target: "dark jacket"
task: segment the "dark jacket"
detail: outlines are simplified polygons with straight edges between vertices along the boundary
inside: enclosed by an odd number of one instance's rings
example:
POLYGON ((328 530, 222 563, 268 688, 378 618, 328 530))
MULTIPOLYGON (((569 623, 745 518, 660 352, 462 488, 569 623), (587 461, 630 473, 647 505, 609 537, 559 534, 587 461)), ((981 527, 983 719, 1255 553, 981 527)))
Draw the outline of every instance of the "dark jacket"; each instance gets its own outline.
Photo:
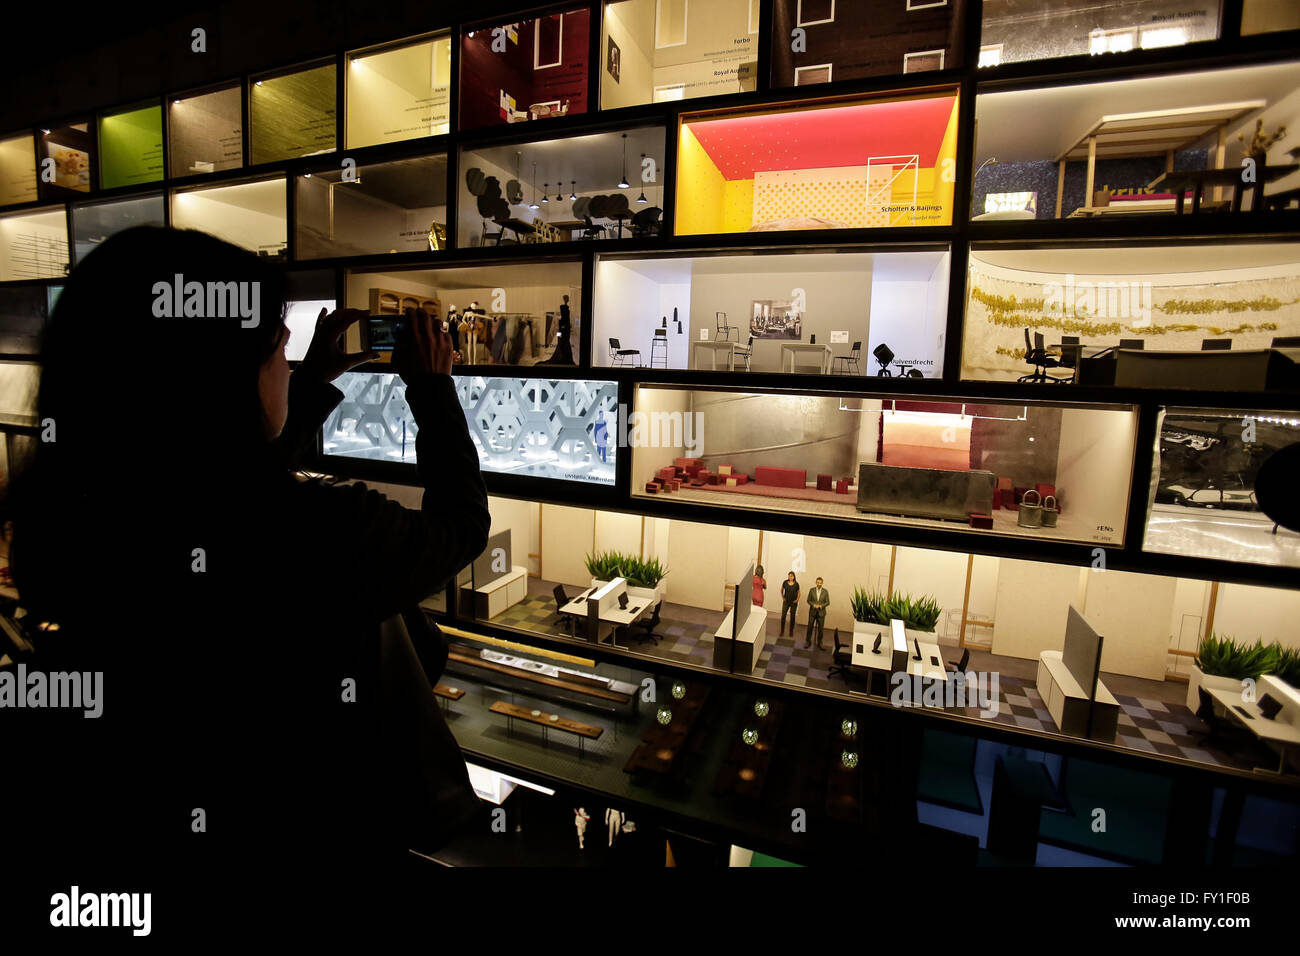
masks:
POLYGON ((479 811, 460 754, 432 695, 446 648, 415 605, 447 582, 484 548, 490 522, 478 458, 449 376, 426 375, 409 383, 406 399, 420 427, 416 441, 424 508, 412 511, 363 486, 298 480, 288 469, 343 396, 337 389, 293 374, 290 389, 290 416, 277 447, 281 466, 238 475, 222 473, 218 453, 211 474, 159 477, 160 500, 145 513, 104 516, 103 534, 117 533, 69 585, 85 595, 73 626, 40 640, 28 668, 103 671, 103 717, 35 710, 0 712, 0 729, 25 782, 0 801, 6 831, 23 821, 16 849, 46 863, 57 858, 69 882, 95 880, 112 890, 131 874, 158 890, 236 879, 251 892, 296 892, 322 885, 363 887, 409 848, 431 852, 479 811), (204 568, 195 569, 194 548, 203 549, 204 568))

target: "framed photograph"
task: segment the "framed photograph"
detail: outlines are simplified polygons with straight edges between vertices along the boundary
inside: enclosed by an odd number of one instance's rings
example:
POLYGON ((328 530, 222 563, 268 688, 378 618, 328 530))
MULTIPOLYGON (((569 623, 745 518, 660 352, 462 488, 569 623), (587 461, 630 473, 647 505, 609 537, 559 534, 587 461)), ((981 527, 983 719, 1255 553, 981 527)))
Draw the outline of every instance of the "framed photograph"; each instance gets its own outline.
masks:
POLYGON ((613 38, 609 36, 608 40, 607 61, 607 71, 616 83, 620 82, 621 64, 621 52, 619 47, 615 42, 613 38))
POLYGON ((753 300, 749 333, 755 338, 784 339, 798 340, 802 339, 802 316, 790 300, 753 300))

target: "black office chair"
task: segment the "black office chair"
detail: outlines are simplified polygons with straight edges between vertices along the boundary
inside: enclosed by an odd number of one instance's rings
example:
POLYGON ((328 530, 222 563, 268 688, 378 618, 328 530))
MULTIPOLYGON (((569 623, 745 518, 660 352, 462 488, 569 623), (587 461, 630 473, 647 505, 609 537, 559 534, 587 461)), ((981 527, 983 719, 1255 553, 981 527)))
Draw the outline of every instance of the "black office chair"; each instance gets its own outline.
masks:
POLYGON ((586 240, 591 240, 604 238, 605 232, 604 228, 594 223, 590 216, 583 217, 584 225, 580 238, 586 240))
POLYGON ((843 675, 846 683, 851 657, 844 649, 848 646, 841 642, 838 628, 833 629, 833 640, 832 663, 827 673, 828 678, 837 674, 843 675))
POLYGON ((742 348, 738 346, 733 349, 734 357, 744 358, 744 370, 748 372, 750 369, 750 364, 752 357, 754 340, 752 335, 748 337, 747 347, 742 348))
POLYGON ((629 363, 630 359, 635 356, 634 366, 640 367, 640 353, 639 349, 622 349, 619 339, 612 337, 609 340, 609 355, 612 367, 621 367, 629 363))
POLYGON ((959 661, 956 665, 948 664, 944 665, 954 673, 964 673, 969 662, 970 654, 970 650, 968 647, 963 649, 963 652, 959 661))
POLYGON ((1144 350, 1144 339, 1120 338, 1117 348, 1122 349, 1144 350))
MULTIPOLYGON (((552 594, 556 603, 556 617, 557 623, 565 620, 566 616, 560 613, 560 609, 569 603, 570 600, 561 583, 554 586, 552 594)), ((569 617, 568 621, 570 633, 572 633, 573 620, 569 617)))
POLYGON ((1232 343, 1232 339, 1202 339, 1201 351, 1231 350, 1232 343))
POLYGON ((1274 336, 1271 342, 1271 348, 1300 348, 1300 336, 1274 336))
POLYGON ((653 632, 660 622, 660 616, 662 601, 655 605, 650 619, 635 622, 634 628, 646 631, 645 633, 633 635, 638 642, 652 641, 657 646, 661 637, 653 632))
POLYGON ((1073 376, 1066 378, 1051 376, 1046 373, 1048 369, 1061 367, 1061 362, 1056 358, 1048 354, 1042 333, 1035 333, 1033 342, 1031 345, 1029 328, 1025 328, 1025 362, 1033 366, 1034 371, 1017 379, 1022 383, 1061 383, 1071 381, 1073 376))
POLYGON ((1078 336, 1061 335, 1061 344, 1060 366, 1072 370, 1071 381, 1074 381, 1078 373, 1078 367, 1082 352, 1081 342, 1078 336))
POLYGON ((1205 687, 1198 687, 1198 697, 1199 703, 1195 716, 1207 725, 1208 731, 1198 734, 1201 743, 1223 738, 1233 729, 1230 722, 1219 717, 1214 710, 1214 700, 1205 687))
POLYGON ((854 341, 849 353, 845 355, 835 356, 832 363, 832 373, 841 375, 841 367, 846 375, 852 365, 852 374, 861 374, 859 363, 862 341, 854 341), (842 367, 839 363, 844 363, 842 367))

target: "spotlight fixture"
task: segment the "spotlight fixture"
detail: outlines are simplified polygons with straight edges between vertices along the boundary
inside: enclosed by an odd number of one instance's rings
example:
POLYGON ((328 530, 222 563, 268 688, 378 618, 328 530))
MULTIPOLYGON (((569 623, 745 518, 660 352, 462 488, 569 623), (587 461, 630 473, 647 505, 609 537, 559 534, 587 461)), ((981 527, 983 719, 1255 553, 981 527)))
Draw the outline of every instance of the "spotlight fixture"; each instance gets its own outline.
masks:
POLYGON ((671 709, 666 706, 660 706, 656 713, 656 718, 658 723, 665 726, 671 723, 673 716, 671 709))
POLYGON ((536 163, 532 163, 533 171, 532 183, 534 194, 534 201, 528 206, 532 210, 539 210, 539 205, 536 199, 535 177, 536 171, 536 163))
POLYGON ((626 173, 626 142, 628 134, 622 133, 623 145, 623 156, 622 175, 617 188, 624 189, 630 188, 630 184, 627 180, 626 173))
POLYGON ((541 204, 548 204, 550 200, 548 196, 549 183, 544 183, 544 189, 541 200, 541 204))
POLYGON ((576 180, 571 182, 571 193, 569 197, 570 201, 576 201, 577 198, 576 193, 576 180))
POLYGON ((742 733, 742 741, 749 746, 754 746, 758 740, 758 734, 757 730, 751 727, 746 727, 742 733))
POLYGON ((256 86, 260 87, 264 84, 262 80, 257 80, 255 83, 256 86))
MULTIPOLYGON (((643 184, 639 197, 634 201, 639 204, 644 204, 648 202, 647 198, 644 191, 644 186, 643 184)), ((644 169, 644 161, 646 157, 646 154, 641 154, 642 164, 642 169, 644 169)))
POLYGON ((770 706, 766 700, 760 699, 754 703, 754 711, 756 716, 761 717, 766 717, 770 710, 770 706))
POLYGON ((674 681, 671 688, 672 697, 679 700, 684 698, 686 690, 685 684, 680 681, 674 681))

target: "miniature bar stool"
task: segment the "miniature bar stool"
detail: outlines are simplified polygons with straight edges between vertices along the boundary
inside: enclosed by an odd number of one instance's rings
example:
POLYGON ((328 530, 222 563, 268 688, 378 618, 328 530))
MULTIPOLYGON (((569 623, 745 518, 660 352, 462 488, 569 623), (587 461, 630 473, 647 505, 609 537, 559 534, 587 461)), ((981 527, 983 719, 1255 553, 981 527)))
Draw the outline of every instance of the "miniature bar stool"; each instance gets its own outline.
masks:
POLYGON ((667 330, 663 328, 656 328, 652 339, 650 355, 650 367, 668 368, 667 330))

